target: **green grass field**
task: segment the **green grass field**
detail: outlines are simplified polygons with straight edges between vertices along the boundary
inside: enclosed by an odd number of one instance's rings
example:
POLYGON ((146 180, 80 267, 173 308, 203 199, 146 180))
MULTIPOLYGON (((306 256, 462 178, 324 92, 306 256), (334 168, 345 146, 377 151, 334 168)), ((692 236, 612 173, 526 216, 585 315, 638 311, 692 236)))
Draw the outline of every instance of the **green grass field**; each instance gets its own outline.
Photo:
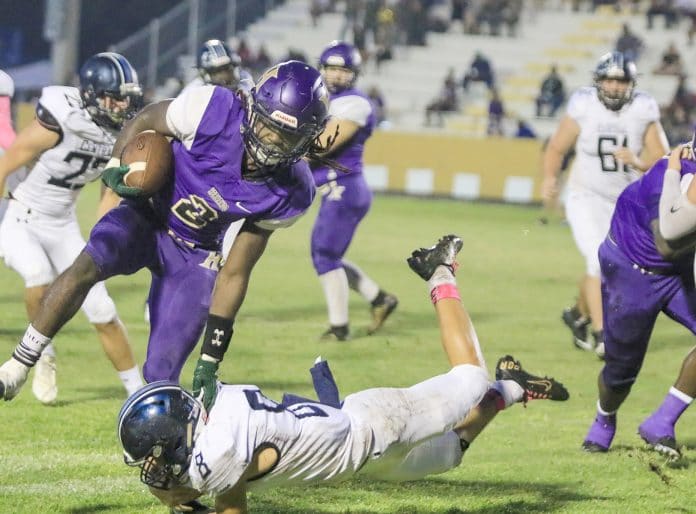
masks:
MULTIPOLYGON (((273 398, 285 391, 312 395, 308 370, 317 354, 329 359, 343 394, 374 386, 406 386, 448 369, 425 284, 408 270, 404 259, 414 247, 428 245, 445 233, 457 233, 465 239, 458 276, 462 296, 476 326, 490 369, 501 354, 512 353, 531 371, 552 375, 563 381, 571 393, 570 401, 560 404, 538 401, 503 412, 471 447, 459 469, 420 482, 396 485, 361 482, 261 492, 250 495, 250 511, 264 513, 356 513, 693 512, 696 504, 692 463, 696 458, 696 412, 686 412, 677 428, 680 443, 686 446, 682 463, 672 466, 646 449, 636 433, 639 422, 659 403, 676 376, 681 360, 694 341, 685 329, 661 318, 641 376, 620 414, 618 433, 610 454, 588 455, 578 449, 595 411, 597 373, 602 365, 593 355, 575 350, 560 319, 561 308, 572 301, 583 266, 567 227, 556 222, 545 227, 535 223, 540 210, 532 208, 380 196, 361 227, 348 256, 401 300, 400 306, 381 332, 369 338, 363 335, 369 320, 367 306, 355 295, 350 306, 355 339, 347 344, 317 342, 326 322, 323 296, 309 259, 309 235, 315 209, 294 227, 276 233, 254 273, 247 298, 237 321, 232 346, 220 370, 223 381, 258 384, 273 398)), ((116 416, 125 396, 118 379, 102 353, 94 333, 81 313, 56 338, 59 363, 59 402, 51 408, 35 401, 28 384, 16 400, 0 405, 0 513, 166 513, 138 480, 137 471, 124 466, 115 433, 116 416)), ((143 271, 134 276, 115 278, 107 285, 128 327, 140 364, 144 356, 148 328, 142 317, 149 275, 143 271)), ((7 359, 26 326, 20 277, 0 265, 0 358, 7 359)), ((93 221, 96 188, 88 188, 79 206, 86 227, 93 221)), ((181 378, 189 387, 193 369, 189 362, 181 378)))

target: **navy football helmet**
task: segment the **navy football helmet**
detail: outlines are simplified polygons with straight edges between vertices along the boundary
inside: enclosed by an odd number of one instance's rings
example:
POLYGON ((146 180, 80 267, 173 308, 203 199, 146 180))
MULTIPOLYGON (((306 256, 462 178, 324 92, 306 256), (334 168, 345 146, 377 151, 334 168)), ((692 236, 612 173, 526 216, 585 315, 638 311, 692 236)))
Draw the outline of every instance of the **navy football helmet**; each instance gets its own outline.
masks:
POLYGON ((141 470, 140 479, 144 483, 155 488, 168 489, 178 484, 187 471, 192 452, 194 432, 201 413, 201 405, 175 382, 167 381, 158 381, 149 384, 133 394, 122 407, 118 417, 118 438, 124 450, 124 461, 130 466, 139 466, 141 470))
POLYGON ((357 48, 351 44, 343 41, 336 40, 330 43, 322 52, 319 59, 319 65, 327 87, 332 93, 338 93, 353 86, 360 72, 360 68, 362 63, 362 58, 357 48), (351 78, 346 82, 335 80, 327 80, 326 73, 326 68, 332 66, 344 68, 352 72, 351 78))
POLYGON ((316 143, 317 138, 324 128, 328 117, 329 96, 318 70, 300 61, 287 61, 273 66, 262 75, 252 89, 248 98, 247 115, 242 125, 242 131, 246 151, 258 168, 269 169, 289 166, 304 156, 316 143))
POLYGON ((143 93, 135 70, 126 58, 115 52, 103 52, 90 57, 82 66, 79 73, 80 91, 86 108, 96 123, 101 126, 112 129, 119 130, 124 122, 133 117, 142 106, 143 93))
POLYGON ((594 84, 597 89, 599 100, 609 109, 613 111, 618 111, 625 105, 632 101, 637 75, 637 69, 635 63, 620 52, 615 51, 607 53, 601 57, 594 71, 594 84), (608 91, 603 87, 602 82, 607 79, 614 79, 629 84, 626 90, 618 92, 612 91, 608 91))
POLYGON ((220 40, 216 39, 212 39, 205 42, 199 51, 197 58, 197 68, 200 76, 206 84, 212 84, 232 89, 236 88, 240 78, 241 59, 239 55, 230 49, 227 44, 220 40))

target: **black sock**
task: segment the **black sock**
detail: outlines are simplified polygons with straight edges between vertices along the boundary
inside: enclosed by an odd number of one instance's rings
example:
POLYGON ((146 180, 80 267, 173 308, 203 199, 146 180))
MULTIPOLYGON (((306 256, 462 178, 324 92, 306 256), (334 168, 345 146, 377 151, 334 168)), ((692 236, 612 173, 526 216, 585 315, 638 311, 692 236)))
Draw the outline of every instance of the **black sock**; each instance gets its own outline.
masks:
POLYGON ((470 443, 464 439, 460 438, 460 446, 462 453, 462 454, 466 452, 470 446, 470 443))
POLYGON ((386 294, 383 290, 380 290, 378 294, 375 299, 370 304, 374 307, 383 304, 385 300, 386 294))

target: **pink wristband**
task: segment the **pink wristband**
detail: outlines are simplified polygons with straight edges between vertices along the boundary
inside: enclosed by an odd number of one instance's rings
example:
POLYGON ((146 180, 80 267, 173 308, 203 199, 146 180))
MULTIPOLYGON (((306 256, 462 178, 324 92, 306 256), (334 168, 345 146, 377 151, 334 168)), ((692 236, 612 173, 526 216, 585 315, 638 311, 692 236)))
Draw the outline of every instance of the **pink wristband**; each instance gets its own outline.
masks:
POLYGON ((457 286, 454 284, 442 284, 433 288, 430 293, 432 303, 434 304, 443 299, 450 298, 461 300, 457 286))

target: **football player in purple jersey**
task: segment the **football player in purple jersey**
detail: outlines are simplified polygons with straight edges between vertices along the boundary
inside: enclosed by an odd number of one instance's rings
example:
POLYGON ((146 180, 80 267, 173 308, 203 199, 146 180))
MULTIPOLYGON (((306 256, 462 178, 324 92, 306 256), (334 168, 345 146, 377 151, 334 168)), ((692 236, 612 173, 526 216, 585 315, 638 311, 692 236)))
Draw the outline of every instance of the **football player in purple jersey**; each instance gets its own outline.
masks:
MULTIPOLYGON (((602 296, 605 321, 605 364, 598 378, 599 394, 596 417, 582 445, 587 452, 607 452, 616 433, 617 411, 630 392, 642 365, 657 316, 662 312, 696 334, 696 290, 694 286, 694 250, 696 246, 696 184, 693 180, 696 168, 691 145, 683 145, 674 150, 669 157, 660 160, 639 180, 628 186, 618 198, 609 233, 599 250, 602 275, 602 296)), ((684 359, 679 376, 662 403, 638 428, 639 435, 656 450, 672 458, 678 458, 680 454, 675 435, 675 424, 696 396, 696 348, 692 348, 684 359)))
POLYGON ((370 208, 372 196, 363 174, 363 148, 375 126, 375 114, 368 96, 354 87, 360 70, 361 60, 360 53, 353 45, 335 40, 323 50, 319 58, 320 70, 330 94, 329 112, 331 117, 322 138, 336 137, 328 154, 339 166, 333 166, 322 163, 312 163, 312 171, 321 199, 321 206, 313 228, 311 239, 311 254, 314 267, 323 289, 328 309, 329 327, 321 339, 343 341, 349 338, 349 315, 348 302, 349 288, 358 292, 371 306, 372 322, 368 330, 369 335, 379 329, 398 304, 397 297, 385 291, 356 265, 343 258, 358 226, 370 208))
POLYGON ((297 61, 285 61, 264 72, 245 102, 231 90, 213 85, 194 88, 179 97, 149 105, 123 128, 102 179, 109 187, 125 199, 94 226, 87 245, 71 267, 58 277, 48 290, 40 309, 10 359, 0 367, 0 396, 9 401, 18 393, 30 370, 58 330, 74 315, 92 285, 113 275, 129 275, 145 267, 153 274, 149 296, 151 328, 143 374, 147 381, 178 380, 182 366, 196 344, 208 319, 201 354, 194 376, 194 389, 208 408, 214 400, 217 368, 230 343, 234 319, 243 301, 251 272, 275 229, 290 226, 313 203, 314 185, 309 167, 302 157, 326 149, 319 147, 318 138, 328 117, 328 94, 318 70, 297 61), (122 180, 129 166, 120 166, 119 156, 129 140, 144 130, 154 130, 173 139, 174 171, 171 182, 150 198, 143 198, 140 189, 126 186, 122 180), (219 254, 223 234, 230 223, 241 218, 246 219, 222 268, 219 254))

